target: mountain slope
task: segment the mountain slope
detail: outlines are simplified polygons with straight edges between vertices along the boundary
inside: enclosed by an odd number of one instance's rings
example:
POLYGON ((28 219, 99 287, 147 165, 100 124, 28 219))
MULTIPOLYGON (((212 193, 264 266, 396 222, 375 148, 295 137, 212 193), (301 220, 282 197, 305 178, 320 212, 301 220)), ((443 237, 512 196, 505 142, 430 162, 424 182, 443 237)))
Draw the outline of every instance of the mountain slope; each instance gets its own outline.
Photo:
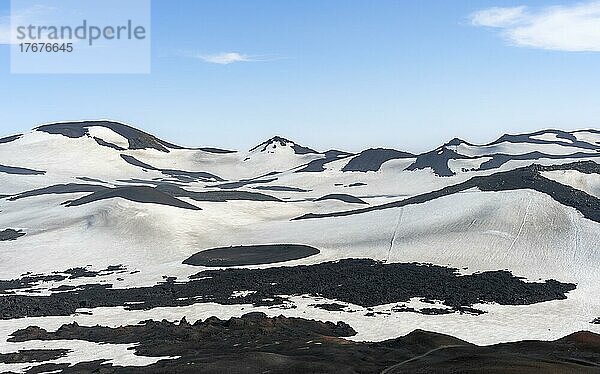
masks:
MULTIPOLYGON (((132 330, 132 342, 142 342, 152 334, 191 332, 194 321, 218 317, 222 324, 255 323, 234 319, 252 311, 267 314, 262 323, 276 327, 278 315, 298 319, 299 325, 308 326, 306 319, 341 322, 357 333, 343 341, 344 346, 371 348, 384 352, 412 346, 405 363, 393 370, 418 370, 428 363, 450 368, 455 357, 479 357, 486 360, 513 358, 524 363, 555 346, 538 346, 526 355, 472 346, 437 351, 428 359, 419 356, 443 343, 487 345, 533 339, 551 341, 585 329, 600 334, 599 316, 600 210, 600 132, 594 129, 573 131, 549 130, 505 136, 482 146, 457 138, 428 152, 414 154, 392 149, 374 148, 355 153, 334 150, 320 152, 277 136, 247 151, 181 147, 129 126, 106 120, 43 125, 32 131, 0 139, 0 371, 27 371, 33 355, 46 358, 40 365, 74 364, 103 359, 128 369, 164 368, 181 361, 167 356, 135 356, 131 343, 58 339, 49 351, 46 341, 8 342, 14 332, 37 326, 50 336, 64 324, 63 331, 117 334, 132 330), (159 323, 146 331, 139 321, 183 320, 182 324, 159 323), (417 329, 433 330, 437 334, 419 332, 397 339, 417 329), (207 259, 195 263, 190 258, 207 259)), ((582 367, 583 363, 565 360, 552 368, 582 367)), ((297 349, 316 346, 303 336, 297 349)), ((574 353, 568 359, 582 359, 574 353)))

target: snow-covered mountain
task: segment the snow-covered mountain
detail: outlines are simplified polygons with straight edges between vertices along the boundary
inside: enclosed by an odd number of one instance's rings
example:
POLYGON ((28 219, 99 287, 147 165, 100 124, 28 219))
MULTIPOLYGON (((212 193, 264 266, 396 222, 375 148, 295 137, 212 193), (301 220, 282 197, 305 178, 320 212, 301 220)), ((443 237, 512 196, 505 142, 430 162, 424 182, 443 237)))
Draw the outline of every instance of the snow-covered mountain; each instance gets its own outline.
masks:
MULTIPOLYGON (((527 134, 504 135, 489 144, 477 145, 457 138, 431 151, 416 155, 400 150, 377 148, 355 154, 338 150, 318 151, 277 136, 247 151, 181 147, 124 124, 104 121, 49 124, 0 140, 0 353, 44 348, 47 340, 6 341, 17 330, 36 325, 49 331, 69 323, 115 327, 147 320, 193 321, 213 316, 225 319, 252 311, 324 321, 344 321, 356 331, 353 341, 378 341, 395 338, 419 329, 448 334, 479 345, 527 339, 553 340, 584 329, 600 334, 600 325, 592 323, 600 314, 600 131, 594 129, 575 131, 545 130, 527 134)), ((69 350, 68 354, 48 361, 74 363, 102 357, 119 366, 147 366, 164 357, 132 355, 129 343, 100 344, 80 338, 55 340, 51 346, 69 350)), ((31 363, 0 363, 0 371, 24 371, 31 363)))

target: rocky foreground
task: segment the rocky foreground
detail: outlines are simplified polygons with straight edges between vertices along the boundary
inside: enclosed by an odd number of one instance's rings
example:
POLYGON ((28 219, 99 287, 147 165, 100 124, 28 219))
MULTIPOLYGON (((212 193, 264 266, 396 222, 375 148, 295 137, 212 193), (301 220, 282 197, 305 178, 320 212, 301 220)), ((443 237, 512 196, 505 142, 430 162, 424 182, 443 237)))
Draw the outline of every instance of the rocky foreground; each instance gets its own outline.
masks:
MULTIPOLYGON (((137 325, 112 328, 99 326, 85 327, 74 324, 64 325, 53 333, 37 327, 31 327, 15 332, 9 340, 13 342, 65 340, 80 340, 98 343, 126 344, 135 343, 135 354, 154 357, 174 357, 146 367, 126 367, 114 366, 105 360, 78 363, 72 366, 67 363, 56 364, 48 363, 32 367, 27 373, 55 372, 60 373, 324 373, 551 373, 600 373, 600 335, 589 332, 579 332, 555 341, 526 341, 481 347, 447 335, 418 330, 399 338, 376 343, 356 342, 345 339, 356 333, 350 326, 342 322, 335 323, 283 317, 268 318, 265 314, 256 312, 225 321, 214 317, 191 324, 184 319, 177 323, 146 321, 137 325)), ((0 356, 1 363, 34 362, 40 356, 45 359, 61 357, 67 353, 62 350, 26 351, 0 356)))

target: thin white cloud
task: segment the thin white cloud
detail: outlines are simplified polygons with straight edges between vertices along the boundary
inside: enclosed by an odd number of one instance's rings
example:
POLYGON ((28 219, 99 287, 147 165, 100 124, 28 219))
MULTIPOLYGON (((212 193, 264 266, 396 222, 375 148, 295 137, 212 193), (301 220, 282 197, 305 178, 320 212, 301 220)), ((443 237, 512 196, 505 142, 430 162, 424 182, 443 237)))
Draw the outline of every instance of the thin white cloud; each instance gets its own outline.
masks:
POLYGON ((505 27, 513 25, 523 19, 526 7, 522 6, 517 7, 505 8, 494 7, 482 10, 476 12, 471 15, 471 23, 476 26, 499 27, 505 27))
POLYGON ((534 10, 524 6, 519 7, 503 8, 496 7, 485 9, 475 12, 470 15, 471 24, 475 26, 495 28, 499 29, 503 37, 511 44, 515 46, 561 51, 582 52, 588 51, 600 52, 600 0, 572 5, 546 7, 534 10))
POLYGON ((259 61, 247 55, 235 52, 224 52, 226 53, 210 54, 206 55, 200 54, 196 55, 196 57, 205 62, 209 63, 226 65, 238 62, 248 62, 259 61))
POLYGON ((286 58, 273 55, 249 55, 236 52, 227 52, 212 54, 205 54, 188 51, 179 51, 179 55, 185 57, 198 59, 207 63, 226 65, 241 62, 267 62, 281 60, 286 58))

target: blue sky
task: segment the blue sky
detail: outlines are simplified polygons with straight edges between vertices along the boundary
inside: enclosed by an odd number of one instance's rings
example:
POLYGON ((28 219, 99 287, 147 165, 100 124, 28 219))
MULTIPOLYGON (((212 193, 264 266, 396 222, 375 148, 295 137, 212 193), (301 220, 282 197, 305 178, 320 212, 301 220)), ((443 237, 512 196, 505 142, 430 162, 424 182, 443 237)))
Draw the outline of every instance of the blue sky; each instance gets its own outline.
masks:
MULTIPOLYGON (((147 75, 10 75, 9 45, 0 45, 0 134, 5 135, 25 131, 40 123, 69 120, 105 118, 123 121, 177 143, 193 146, 210 145, 244 150, 275 134, 321 149, 336 148, 358 150, 373 146, 387 146, 413 151, 426 151, 456 136, 475 142, 489 142, 503 133, 547 128, 600 128, 600 42, 597 28, 583 25, 600 19, 597 2, 502 1, 298 0, 275 1, 255 0, 154 0, 152 11, 152 73, 147 75), (553 20, 560 23, 544 30, 553 20)), ((9 1, 0 0, 0 16, 9 14, 9 1)))

